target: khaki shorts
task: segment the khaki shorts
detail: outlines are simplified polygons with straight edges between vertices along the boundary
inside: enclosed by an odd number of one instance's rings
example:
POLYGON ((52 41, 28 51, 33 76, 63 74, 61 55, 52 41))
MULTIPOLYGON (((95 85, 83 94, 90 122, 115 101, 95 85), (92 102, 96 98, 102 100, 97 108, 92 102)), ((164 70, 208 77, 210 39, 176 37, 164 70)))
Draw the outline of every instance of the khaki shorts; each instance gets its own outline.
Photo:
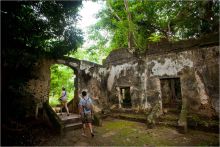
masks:
POLYGON ((92 117, 91 113, 83 114, 85 113, 81 114, 82 123, 92 123, 92 117))

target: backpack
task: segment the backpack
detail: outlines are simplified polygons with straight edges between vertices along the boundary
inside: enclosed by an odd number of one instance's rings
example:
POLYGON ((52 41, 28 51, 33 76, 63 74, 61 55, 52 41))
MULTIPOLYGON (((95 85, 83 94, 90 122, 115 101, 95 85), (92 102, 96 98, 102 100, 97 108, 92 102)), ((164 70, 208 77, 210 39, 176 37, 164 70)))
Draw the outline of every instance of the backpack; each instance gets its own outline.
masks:
POLYGON ((66 97, 66 92, 65 90, 65 94, 58 99, 61 101, 62 101, 62 99, 65 95, 66 97))
POLYGON ((91 99, 89 98, 85 100, 85 105, 83 105, 83 107, 86 111, 90 111, 91 109, 91 105, 92 105, 90 101, 89 100, 91 99), (88 101, 89 101, 90 102, 88 102, 88 101))

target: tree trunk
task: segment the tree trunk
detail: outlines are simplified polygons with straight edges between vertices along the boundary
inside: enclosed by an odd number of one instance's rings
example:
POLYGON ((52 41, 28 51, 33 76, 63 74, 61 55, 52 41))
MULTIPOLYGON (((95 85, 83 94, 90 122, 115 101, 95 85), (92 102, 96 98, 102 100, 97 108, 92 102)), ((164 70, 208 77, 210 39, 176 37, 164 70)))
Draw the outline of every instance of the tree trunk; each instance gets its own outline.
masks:
POLYGON ((128 48, 131 52, 132 50, 132 48, 134 44, 133 41, 134 37, 132 33, 131 26, 131 20, 132 22, 131 18, 131 14, 129 10, 129 7, 128 2, 129 1, 125 0, 124 1, 125 8, 127 12, 128 26, 128 48))

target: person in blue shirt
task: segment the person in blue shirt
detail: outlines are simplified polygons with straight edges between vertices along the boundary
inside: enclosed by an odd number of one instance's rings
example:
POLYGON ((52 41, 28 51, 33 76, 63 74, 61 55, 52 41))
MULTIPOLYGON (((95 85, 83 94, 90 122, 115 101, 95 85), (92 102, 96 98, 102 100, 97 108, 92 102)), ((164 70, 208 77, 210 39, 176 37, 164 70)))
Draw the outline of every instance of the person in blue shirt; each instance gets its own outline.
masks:
POLYGON ((86 136, 85 132, 86 126, 87 125, 89 126, 90 132, 92 137, 94 137, 94 135, 92 125, 92 119, 93 109, 92 102, 91 97, 90 99, 87 95, 87 93, 88 92, 84 91, 82 93, 82 98, 80 98, 79 107, 79 113, 81 116, 82 121, 83 125, 83 131, 82 135, 85 136, 86 136))

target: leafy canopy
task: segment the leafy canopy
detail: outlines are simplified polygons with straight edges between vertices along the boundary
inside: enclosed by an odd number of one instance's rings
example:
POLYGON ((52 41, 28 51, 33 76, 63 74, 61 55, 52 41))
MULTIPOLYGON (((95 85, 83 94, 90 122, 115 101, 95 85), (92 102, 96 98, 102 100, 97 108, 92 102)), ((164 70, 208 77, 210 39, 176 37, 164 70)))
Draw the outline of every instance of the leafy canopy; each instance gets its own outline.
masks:
POLYGON ((91 32, 94 36, 97 31, 105 30, 108 31, 111 37, 110 40, 110 48, 112 49, 128 47, 128 42, 133 42, 133 46, 136 52, 141 52, 146 51, 148 42, 156 42, 162 40, 176 41, 186 39, 192 38, 196 38, 206 34, 218 31, 219 21, 219 1, 215 0, 189 1, 182 1, 165 0, 161 1, 143 0, 138 1, 130 0, 119 1, 111 0, 106 0, 106 6, 98 13, 97 17, 99 20, 95 25, 95 30, 91 32), (129 32, 132 37, 128 36, 129 32))
POLYGON ((2 35, 2 63, 3 67, 2 74, 2 84, 4 85, 2 91, 2 103, 6 104, 8 105, 3 105, 3 116, 13 115, 19 118, 30 110, 35 110, 25 107, 30 106, 34 107, 34 103, 25 91, 23 87, 29 79, 33 78, 32 72, 34 64, 42 58, 56 58, 61 57, 71 51, 75 51, 83 42, 82 32, 76 27, 76 23, 79 18, 77 11, 81 5, 82 1, 1 1, 2 35), (25 100, 24 100, 26 96, 28 98, 25 100), (24 104, 25 102, 30 104, 24 104))

